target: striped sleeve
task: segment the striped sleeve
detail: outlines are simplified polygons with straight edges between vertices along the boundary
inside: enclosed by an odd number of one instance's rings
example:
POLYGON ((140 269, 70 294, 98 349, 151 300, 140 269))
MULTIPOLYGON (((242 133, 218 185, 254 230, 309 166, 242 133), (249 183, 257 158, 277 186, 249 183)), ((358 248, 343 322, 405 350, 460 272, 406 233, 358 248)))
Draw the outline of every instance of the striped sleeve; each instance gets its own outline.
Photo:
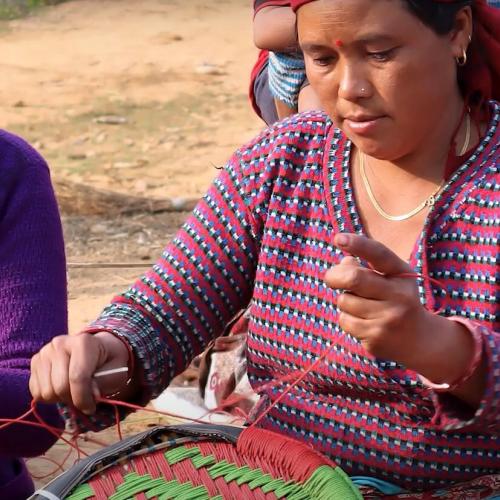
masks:
POLYGON ((486 364, 486 388, 482 399, 476 411, 472 411, 465 404, 459 404, 456 398, 445 393, 435 393, 433 398, 436 409, 434 420, 442 430, 450 431, 468 428, 482 433, 497 434, 500 430, 500 334, 483 326, 479 323, 461 318, 454 318, 467 327, 479 333, 482 339, 483 358, 486 364))
MULTIPOLYGON (((134 283, 126 292, 114 298, 86 332, 108 331, 125 340, 132 348, 141 373, 139 399, 133 403, 144 405, 163 391, 174 376, 182 372, 196 355, 201 353, 210 340, 221 334, 226 323, 242 308, 246 307, 251 297, 258 255, 258 246, 254 223, 243 192, 240 158, 236 153, 221 173, 171 243, 167 246, 154 266, 134 283)), ((81 432, 101 429, 113 424, 114 415, 108 406, 100 404, 95 416, 87 417, 62 406, 61 411, 72 427, 81 432)))
POLYGON ((440 226, 439 239, 443 242, 434 246, 431 254, 436 269, 441 266, 444 271, 433 276, 438 277, 446 288, 449 298, 443 310, 450 319, 460 322, 473 333, 474 337, 482 340, 482 356, 486 369, 485 390, 479 406, 475 411, 444 392, 433 396, 436 412, 434 419, 442 430, 451 431, 465 429, 481 433, 496 434, 500 431, 500 295, 498 284, 500 273, 499 217, 500 199, 498 195, 500 183, 500 173, 496 147, 486 157, 494 161, 485 164, 484 173, 463 181, 461 195, 456 198, 448 225, 440 226), (441 259, 445 254, 447 259, 441 259))
POLYGON ((304 59, 301 53, 295 54, 291 54, 279 52, 270 52, 268 69, 269 85, 270 91, 274 98, 278 99, 291 108, 296 108, 298 104, 299 93, 306 78, 305 65, 304 59))

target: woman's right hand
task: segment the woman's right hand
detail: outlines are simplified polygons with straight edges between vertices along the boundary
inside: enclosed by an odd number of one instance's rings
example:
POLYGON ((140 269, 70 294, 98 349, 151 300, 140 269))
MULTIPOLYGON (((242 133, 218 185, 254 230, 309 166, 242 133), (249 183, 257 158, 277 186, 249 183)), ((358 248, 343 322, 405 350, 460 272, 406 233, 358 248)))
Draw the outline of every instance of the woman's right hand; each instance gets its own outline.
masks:
POLYGON ((129 352, 124 342, 111 333, 105 332, 100 332, 95 334, 82 333, 77 335, 67 335, 56 337, 33 357, 31 363, 31 376, 29 384, 30 390, 35 401, 49 403, 61 402, 72 405, 85 414, 94 414, 96 407, 96 400, 100 395, 113 394, 126 388, 129 373, 118 373, 97 379, 93 377, 97 371, 108 370, 128 366, 129 358, 129 352))

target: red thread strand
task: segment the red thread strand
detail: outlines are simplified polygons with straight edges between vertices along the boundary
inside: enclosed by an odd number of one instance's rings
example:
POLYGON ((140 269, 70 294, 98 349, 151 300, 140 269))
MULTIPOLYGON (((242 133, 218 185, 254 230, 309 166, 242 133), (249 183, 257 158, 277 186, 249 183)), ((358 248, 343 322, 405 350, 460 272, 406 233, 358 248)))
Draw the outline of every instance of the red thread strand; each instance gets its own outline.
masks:
POLYGON ((122 434, 120 421, 119 408, 117 405, 114 405, 115 418, 117 431, 119 441, 121 441, 123 440, 123 436, 122 434))
MULTIPOLYGON (((55 469, 42 476, 38 476, 34 474, 31 474, 32 477, 37 480, 43 480, 57 473, 58 471, 63 472, 66 470, 64 468, 73 450, 70 447, 61 463, 59 463, 55 460, 47 456, 38 457, 41 459, 51 463, 57 467, 55 469)), ((31 460, 28 460, 28 464, 29 462, 31 460)))

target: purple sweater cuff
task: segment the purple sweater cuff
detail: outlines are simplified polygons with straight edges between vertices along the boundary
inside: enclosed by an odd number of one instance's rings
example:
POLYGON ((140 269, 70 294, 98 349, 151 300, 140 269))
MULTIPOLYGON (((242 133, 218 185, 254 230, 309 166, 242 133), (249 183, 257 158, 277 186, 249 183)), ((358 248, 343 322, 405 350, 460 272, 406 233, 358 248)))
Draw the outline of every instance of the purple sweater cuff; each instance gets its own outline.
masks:
POLYGON ((32 494, 34 490, 34 485, 25 464, 22 460, 0 459, 0 475, 1 479, 0 484, 0 498, 12 500, 24 500, 32 494), (8 474, 2 475, 2 471, 8 471, 10 472, 8 474))

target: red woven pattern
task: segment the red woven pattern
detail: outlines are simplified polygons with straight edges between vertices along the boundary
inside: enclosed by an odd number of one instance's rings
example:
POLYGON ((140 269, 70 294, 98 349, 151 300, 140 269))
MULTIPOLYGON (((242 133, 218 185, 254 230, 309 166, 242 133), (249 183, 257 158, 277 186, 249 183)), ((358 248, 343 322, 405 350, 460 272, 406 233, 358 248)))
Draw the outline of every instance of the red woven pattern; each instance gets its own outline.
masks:
MULTIPOLYGON (((221 442, 202 441, 182 444, 189 449, 198 448, 204 456, 213 456, 217 463, 225 461, 231 464, 252 469, 259 469, 264 473, 285 481, 292 480, 296 483, 304 483, 318 467, 326 465, 335 468, 334 463, 302 444, 261 429, 249 428, 242 432, 237 445, 221 442)), ((104 500, 112 496, 116 491, 118 486, 124 482, 124 476, 134 471, 140 475, 149 475, 154 479, 161 478, 167 482, 175 480, 181 483, 191 482, 194 486, 204 486, 211 496, 221 495, 225 498, 252 498, 265 500, 276 499, 274 493, 265 493, 259 488, 252 489, 246 484, 238 485, 236 481, 227 482, 223 477, 212 478, 205 467, 196 468, 190 459, 185 459, 173 464, 169 463, 165 455, 165 449, 136 457, 126 458, 118 464, 91 479, 88 483, 94 492, 97 500, 104 500)), ((145 498, 142 493, 135 498, 145 498)))

